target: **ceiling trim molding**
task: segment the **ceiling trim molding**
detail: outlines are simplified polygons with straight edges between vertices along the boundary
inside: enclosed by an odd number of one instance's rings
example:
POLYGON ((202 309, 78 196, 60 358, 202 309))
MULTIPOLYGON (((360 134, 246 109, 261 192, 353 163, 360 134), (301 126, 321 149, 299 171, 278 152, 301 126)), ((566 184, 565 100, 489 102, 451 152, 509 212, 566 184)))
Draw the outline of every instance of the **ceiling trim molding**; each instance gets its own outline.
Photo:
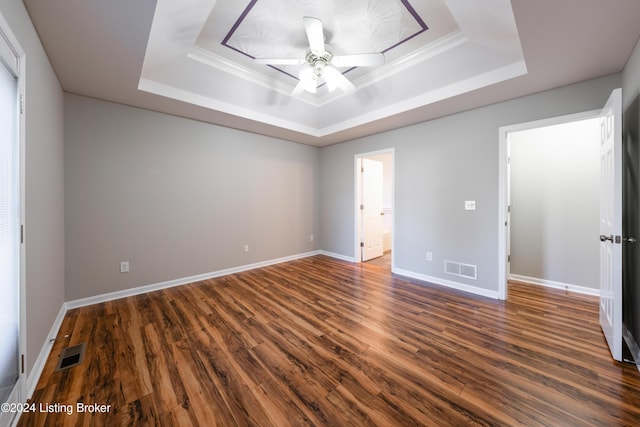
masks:
POLYGON ((271 115, 260 113, 251 109, 241 107, 235 104, 224 102, 207 96, 199 95, 190 91, 184 90, 149 79, 141 78, 138 87, 141 90, 162 96, 171 98, 191 104, 223 112, 229 114, 274 126, 288 129, 315 137, 321 137, 327 135, 315 128, 306 126, 271 115))
MULTIPOLYGON (((250 82, 271 90, 274 90, 283 95, 290 96, 295 85, 289 85, 268 77, 261 73, 239 64, 198 46, 193 46, 188 53, 187 57, 206 65, 244 79, 250 82)), ((297 97, 298 100, 317 107, 321 104, 305 97, 297 97)))
POLYGON ((358 126, 408 111, 471 91, 523 75, 527 74, 527 68, 524 60, 509 65, 445 86, 403 101, 392 104, 379 109, 330 126, 319 129, 321 136, 326 136, 358 126))
MULTIPOLYGON (((326 91, 294 97, 290 94, 298 81, 292 73, 282 77, 277 69, 256 66, 250 57, 219 48, 222 26, 205 29, 204 25, 211 24, 211 15, 202 16, 191 9, 185 19, 175 17, 170 7, 156 8, 138 89, 237 117, 238 124, 245 119, 272 129, 271 133, 278 134, 278 128, 313 137, 322 138, 411 110, 524 74, 527 70, 521 55, 513 55, 513 47, 505 53, 502 42, 496 44, 496 37, 510 37, 510 43, 519 46, 519 39, 509 0, 485 0, 496 7, 490 12, 472 0, 455 0, 463 2, 438 31, 435 21, 430 28, 440 37, 411 38, 411 49, 390 54, 386 64, 364 72, 357 69, 343 71, 360 91, 360 95, 347 95, 340 91, 326 91), (485 21, 492 17, 493 26, 467 29, 461 16, 468 20, 474 15, 485 21), (187 37, 170 39, 169 35, 179 32, 182 27, 189 29, 187 37), (211 38, 205 44, 196 40, 204 34, 211 38), (197 27, 200 35, 193 40, 197 27)), ((246 5, 224 0, 234 13, 240 8, 246 10, 246 5)), ((158 4, 171 3, 171 0, 158 0, 158 4)), ((186 0, 195 3, 205 0, 186 0)), ((453 0, 439 0, 447 4, 453 0)))

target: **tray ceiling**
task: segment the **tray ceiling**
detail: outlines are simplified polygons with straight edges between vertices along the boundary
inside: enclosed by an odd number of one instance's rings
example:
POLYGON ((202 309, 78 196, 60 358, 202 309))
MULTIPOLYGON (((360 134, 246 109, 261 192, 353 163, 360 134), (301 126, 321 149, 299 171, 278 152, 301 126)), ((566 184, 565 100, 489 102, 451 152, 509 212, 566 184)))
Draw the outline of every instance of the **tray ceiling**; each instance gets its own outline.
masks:
POLYGON ((311 145, 323 146, 377 133, 485 105, 622 71, 640 35, 640 2, 636 0, 557 0, 544 2, 527 0, 332 0, 23 0, 64 91, 311 145), (329 47, 336 54, 378 50, 385 52, 386 64, 375 68, 340 69, 359 89, 352 96, 320 87, 317 93, 294 97, 289 94, 297 83, 296 68, 256 65, 250 57, 266 55, 298 57, 307 50, 302 16, 322 18, 329 47))
POLYGON ((138 89, 320 138, 398 113, 524 74, 526 67, 509 0, 490 0, 490 8, 487 2, 431 0, 423 1, 355 0, 350 2, 310 0, 252 0, 247 3, 234 0, 205 1, 201 0, 157 0, 138 89), (379 67, 356 67, 340 71, 357 86, 358 92, 350 95, 321 86, 316 94, 305 93, 298 98, 290 95, 298 80, 297 76, 302 66, 270 66, 255 64, 253 58, 304 58, 308 47, 302 19, 305 15, 320 18, 324 25, 326 42, 334 54, 341 55, 375 52, 384 52, 386 64, 379 67))

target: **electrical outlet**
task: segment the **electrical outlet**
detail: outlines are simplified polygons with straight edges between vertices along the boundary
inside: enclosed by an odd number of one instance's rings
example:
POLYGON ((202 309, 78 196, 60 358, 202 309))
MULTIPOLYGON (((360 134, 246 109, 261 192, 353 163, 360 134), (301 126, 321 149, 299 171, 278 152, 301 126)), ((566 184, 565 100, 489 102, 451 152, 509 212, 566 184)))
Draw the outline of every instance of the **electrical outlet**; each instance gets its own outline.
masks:
POLYGON ((426 252, 426 260, 428 261, 432 261, 433 257, 432 256, 432 252, 426 252))
POLYGON ((314 242, 314 236, 312 233, 309 238, 310 243, 311 242, 314 242))
POLYGON ((244 252, 247 253, 249 252, 249 245, 244 245, 244 252))
POLYGON ((475 200, 471 201, 465 201, 465 210, 476 210, 476 204, 475 200))
POLYGON ((130 270, 130 266, 129 261, 122 261, 124 262, 120 262, 120 273, 128 273, 130 270))

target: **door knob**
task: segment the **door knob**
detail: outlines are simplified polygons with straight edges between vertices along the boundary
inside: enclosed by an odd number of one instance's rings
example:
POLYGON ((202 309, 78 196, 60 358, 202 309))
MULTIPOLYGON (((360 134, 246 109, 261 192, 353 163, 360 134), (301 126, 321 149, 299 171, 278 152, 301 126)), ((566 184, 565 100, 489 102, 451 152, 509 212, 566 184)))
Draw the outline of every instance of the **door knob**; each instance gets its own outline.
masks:
POLYGON ((632 237, 626 237, 628 238, 623 238, 623 240, 629 243, 633 243, 632 244, 636 242, 636 239, 632 237))
POLYGON ((599 237, 601 242, 606 242, 608 240, 612 242, 613 244, 613 235, 610 236, 600 235, 600 237, 599 237))

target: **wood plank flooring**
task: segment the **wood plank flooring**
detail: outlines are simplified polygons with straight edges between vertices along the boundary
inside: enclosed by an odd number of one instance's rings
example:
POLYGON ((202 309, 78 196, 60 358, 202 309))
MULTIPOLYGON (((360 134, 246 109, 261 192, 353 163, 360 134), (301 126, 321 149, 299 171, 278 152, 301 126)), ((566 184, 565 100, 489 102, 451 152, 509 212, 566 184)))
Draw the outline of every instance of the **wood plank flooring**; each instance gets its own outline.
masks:
POLYGON ((511 283, 508 301, 496 301, 396 277, 380 267, 347 263, 319 256, 69 311, 58 336, 71 335, 55 344, 31 402, 35 404, 72 405, 72 413, 40 412, 23 414, 19 426, 416 426, 516 425, 535 426, 631 426, 640 424, 640 374, 633 365, 613 362, 599 327, 597 299, 534 286, 511 283), (88 343, 83 364, 54 373, 57 357, 65 346, 88 343), (77 412, 76 403, 111 405, 107 413, 77 412))

